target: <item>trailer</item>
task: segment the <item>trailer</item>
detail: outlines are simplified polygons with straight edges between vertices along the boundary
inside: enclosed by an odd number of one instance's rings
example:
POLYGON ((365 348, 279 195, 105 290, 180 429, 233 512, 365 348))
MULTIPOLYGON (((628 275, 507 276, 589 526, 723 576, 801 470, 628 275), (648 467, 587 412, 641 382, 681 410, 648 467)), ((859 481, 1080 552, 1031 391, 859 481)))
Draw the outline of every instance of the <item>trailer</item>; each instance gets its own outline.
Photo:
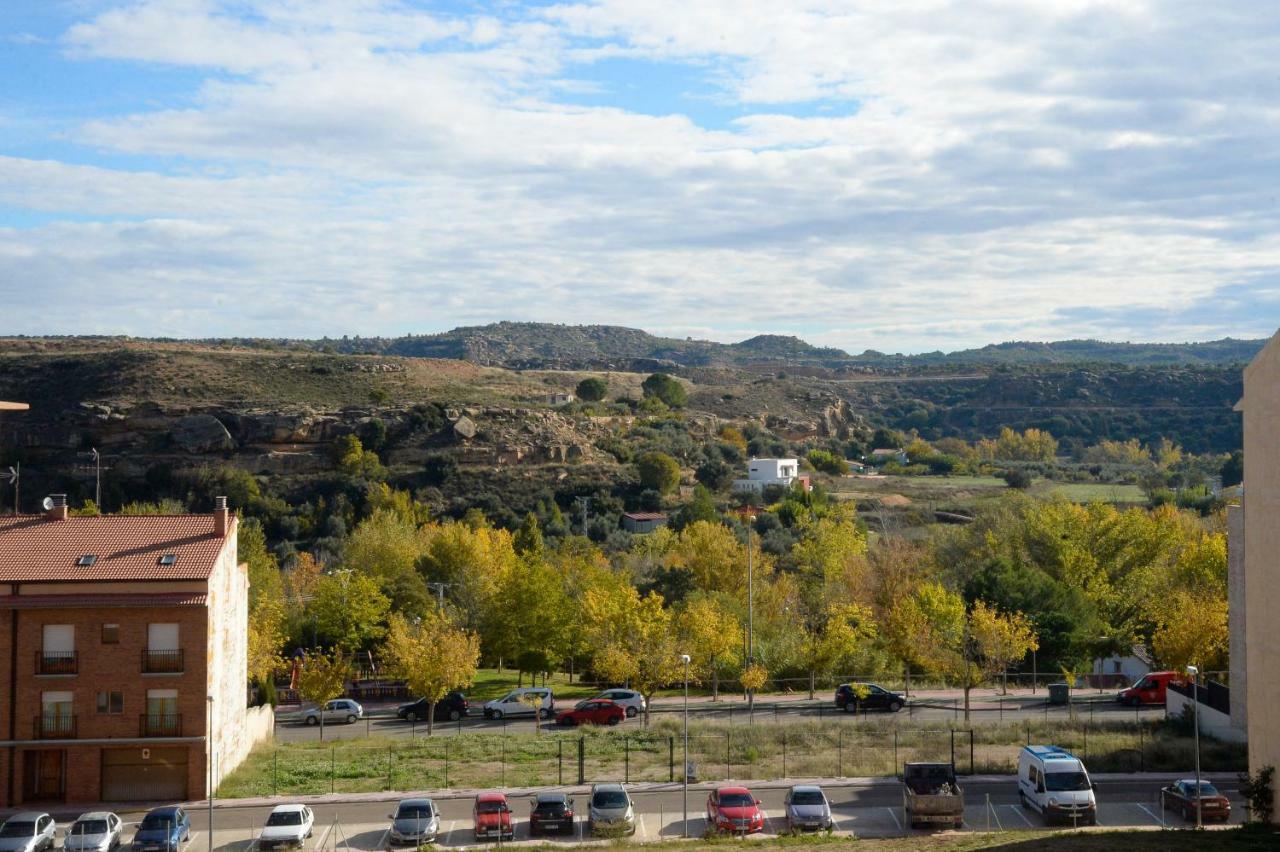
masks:
POLYGON ((957 783, 954 763, 907 763, 904 767, 903 807, 905 823, 914 828, 936 826, 962 828, 964 821, 964 800, 962 788, 957 783))

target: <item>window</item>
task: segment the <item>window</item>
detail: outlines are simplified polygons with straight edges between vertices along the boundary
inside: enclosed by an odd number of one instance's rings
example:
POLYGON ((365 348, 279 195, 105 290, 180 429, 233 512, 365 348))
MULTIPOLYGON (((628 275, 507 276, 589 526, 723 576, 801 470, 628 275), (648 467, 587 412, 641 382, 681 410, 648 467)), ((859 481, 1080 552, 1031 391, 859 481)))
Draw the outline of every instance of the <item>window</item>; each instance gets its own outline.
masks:
POLYGON ((102 714, 121 714, 123 711, 123 698, 121 692, 99 692, 97 695, 97 713, 102 714))
POLYGON ((75 647, 75 630, 73 625, 45 624, 42 628, 42 644, 40 653, 37 659, 37 674, 46 675, 62 675, 75 674, 77 670, 75 647))
POLYGON ((179 626, 175 623, 153 623, 148 625, 148 651, 175 651, 179 649, 179 626))
POLYGON ((167 689, 147 690, 147 714, 149 723, 156 727, 170 724, 177 719, 177 690, 167 689))
POLYGON ((170 566, 176 564, 177 555, 170 553, 168 554, 164 554, 158 558, 158 564, 162 566, 170 566))
POLYGON ((89 567, 95 565, 98 556, 94 554, 86 554, 79 557, 76 562, 76 565, 82 567, 89 567))
POLYGON ((102 644, 119 644, 119 624, 102 624, 102 644))

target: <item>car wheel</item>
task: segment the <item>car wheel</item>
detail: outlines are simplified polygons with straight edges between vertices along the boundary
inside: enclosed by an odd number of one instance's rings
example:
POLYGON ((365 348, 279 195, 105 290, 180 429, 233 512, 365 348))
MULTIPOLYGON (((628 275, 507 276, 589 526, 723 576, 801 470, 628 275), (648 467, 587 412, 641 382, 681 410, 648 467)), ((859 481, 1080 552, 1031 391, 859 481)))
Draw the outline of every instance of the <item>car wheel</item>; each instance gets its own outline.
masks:
POLYGON ((902 703, 896 700, 891 702, 888 706, 889 711, 895 713, 899 712, 902 707, 902 703))
POLYGON ((415 723, 418 719, 418 714, 414 711, 408 711, 405 715, 405 720, 411 723, 415 723))
POLYGON ((461 714, 459 710, 455 709, 450 711, 449 717, 450 721, 457 721, 461 718, 461 714))
POLYGON ((844 706, 845 712, 852 713, 856 713, 858 708, 856 702, 848 701, 844 706))
POLYGON ((503 717, 503 712, 499 710, 493 710, 491 716, 494 720, 501 720, 503 717))
POLYGON ((611 716, 608 721, 608 725, 613 726, 617 725, 623 720, 616 716, 611 716))
POLYGON ((356 715, 348 714, 345 719, 347 724, 354 724, 356 720, 356 715))
POLYGON ((551 713, 548 709, 544 708, 540 708, 538 711, 538 717, 544 720, 551 718, 551 713))
POLYGON ((308 726, 316 726, 319 722, 318 717, 314 716, 305 716, 304 723, 308 726))
POLYGON ((637 708, 629 705, 626 709, 626 716, 629 718, 633 718, 638 714, 637 708))

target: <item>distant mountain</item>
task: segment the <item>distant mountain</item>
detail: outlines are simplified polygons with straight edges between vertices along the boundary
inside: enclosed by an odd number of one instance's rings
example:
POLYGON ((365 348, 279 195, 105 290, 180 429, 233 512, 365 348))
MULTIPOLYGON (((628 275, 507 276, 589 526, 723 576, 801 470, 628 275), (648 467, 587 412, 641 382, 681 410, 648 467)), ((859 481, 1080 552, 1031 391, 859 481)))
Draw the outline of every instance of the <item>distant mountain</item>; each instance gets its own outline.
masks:
POLYGON ((1216 364, 1246 363, 1266 344, 1266 339, 1250 340, 1224 338, 1220 340, 1192 343, 1134 343, 1076 339, 1056 342, 1013 341, 949 353, 937 352, 906 356, 885 356, 878 353, 865 353, 856 360, 900 360, 904 363, 927 364, 951 363, 956 364, 1009 364, 1013 365, 1089 363, 1107 363, 1137 366, 1216 364))

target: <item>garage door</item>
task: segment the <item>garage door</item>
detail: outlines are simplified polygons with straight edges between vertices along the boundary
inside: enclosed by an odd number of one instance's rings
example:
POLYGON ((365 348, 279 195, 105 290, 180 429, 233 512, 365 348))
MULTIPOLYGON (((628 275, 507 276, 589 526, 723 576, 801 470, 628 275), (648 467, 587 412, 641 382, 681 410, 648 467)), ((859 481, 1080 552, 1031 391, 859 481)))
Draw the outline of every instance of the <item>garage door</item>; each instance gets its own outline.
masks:
POLYGON ((184 747, 135 747, 131 748, 104 749, 102 753, 102 801, 171 802, 187 800, 188 749, 184 747))

